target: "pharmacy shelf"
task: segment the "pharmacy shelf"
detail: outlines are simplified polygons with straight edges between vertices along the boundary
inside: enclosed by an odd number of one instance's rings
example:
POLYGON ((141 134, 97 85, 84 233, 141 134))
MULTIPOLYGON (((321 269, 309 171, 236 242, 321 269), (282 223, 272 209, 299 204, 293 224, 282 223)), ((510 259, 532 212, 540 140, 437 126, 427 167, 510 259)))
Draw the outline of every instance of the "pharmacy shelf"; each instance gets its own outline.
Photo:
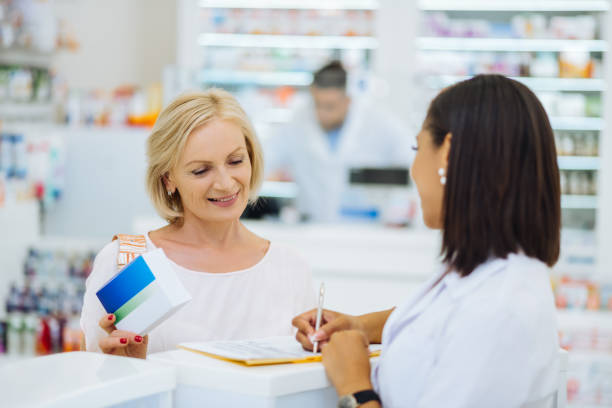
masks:
POLYGON ((494 1, 488 0, 419 0, 419 8, 424 11, 514 11, 518 12, 527 11, 539 12, 554 11, 595 12, 609 10, 609 2, 605 0, 583 0, 579 1, 567 0, 498 0, 494 1))
POLYGON ((292 182, 287 182, 265 181, 262 186, 260 190, 258 195, 262 197, 287 198, 289 199, 296 198, 298 193, 298 189, 296 184, 292 182))
POLYGON ((43 53, 30 50, 14 49, 3 49, 0 53, 0 65, 13 65, 40 68, 49 68, 51 63, 52 55, 51 53, 43 53))
POLYGON ((267 108, 251 115, 253 117, 256 124, 265 125, 276 125, 285 124, 290 122, 294 114, 293 110, 289 108, 267 108))
POLYGON ((604 120, 600 118, 594 117, 550 117, 551 127, 556 130, 582 130, 601 131, 604 127, 604 120))
MULTIPOLYGON (((535 77, 510 77, 524 84, 534 91, 564 91, 587 92, 601 92, 607 89, 605 81, 597 78, 557 78, 535 77)), ((440 89, 458 82, 464 80, 471 78, 471 76, 445 75, 434 75, 426 77, 425 81, 431 89, 440 89)))
POLYGON ((568 357, 570 366, 571 368, 572 363, 597 361, 604 363, 608 365, 612 366, 612 352, 597 351, 575 350, 570 349, 568 352, 568 357))
POLYGON ((262 86, 281 86, 285 85, 292 86, 307 86, 311 84, 313 75, 309 72, 294 71, 276 72, 252 71, 228 70, 204 70, 200 73, 199 80, 200 83, 213 83, 233 85, 239 85, 250 84, 262 86))
POLYGON ((265 111, 262 117, 263 121, 267 123, 278 124, 288 123, 291 119, 293 115, 293 110, 286 108, 270 108, 265 111))
MULTIPOLYGON (((265 181, 258 195, 266 197, 289 198, 296 198, 298 189, 294 182, 279 182, 265 181)), ((562 208, 575 209, 592 209, 597 208, 597 196, 593 195, 562 195, 562 208)))
POLYGON ((561 207, 565 209, 597 209, 597 195, 562 195, 561 200, 561 207))
POLYGON ((560 170, 599 170, 600 162, 599 157, 593 156, 558 156, 558 162, 560 170))
POLYGON ((52 103, 14 103, 2 102, 0 105, 0 119, 20 119, 43 118, 47 119, 52 117, 54 111, 54 107, 52 103))
POLYGON ((449 37, 420 37, 415 40, 418 49, 432 51, 488 51, 511 52, 579 51, 600 52, 604 52, 608 50, 607 42, 602 40, 573 40, 551 39, 529 39, 507 38, 471 38, 449 37))
POLYGON ((375 10, 379 8, 379 1, 375 0, 311 0, 307 1, 287 0, 260 0, 256 2, 252 0, 201 0, 198 4, 203 8, 229 8, 274 9, 312 9, 335 10, 375 10))
POLYGON ((581 277, 592 277, 596 271, 595 264, 596 251, 595 247, 596 239, 596 233, 592 230, 587 230, 579 228, 568 228, 564 227, 561 231, 561 251, 559 259, 553 269, 553 274, 559 278, 564 276, 581 277))
POLYGON ((203 46, 234 47, 253 48, 289 48, 312 49, 376 49, 378 45, 378 41, 374 37, 360 36, 314 36, 292 35, 269 35, 247 34, 204 33, 198 37, 198 45, 203 46))
MULTIPOLYGON (((559 277, 570 276, 579 279, 583 278, 588 279, 593 276, 597 271, 595 263, 595 250, 591 248, 583 253, 576 253, 572 252, 571 254, 562 253, 562 257, 554 268, 554 275, 559 277)), ((564 248, 563 243, 561 248, 564 248)))
POLYGON ((603 404, 599 405, 595 404, 585 404, 581 402, 577 402, 573 403, 569 403, 567 404, 567 408, 609 408, 609 405, 605 405, 603 404))
POLYGON ((560 329, 577 328, 587 328, 585 329, 596 327, 605 330, 612 330, 612 311, 600 310, 563 309, 557 309, 558 322, 560 329))
MULTIPOLYGON (((595 131, 601 131, 604 126, 604 122, 602 118, 580 117, 550 117, 551 126, 555 130, 595 131)), ((266 111, 264 115, 259 118, 266 123, 286 123, 292 118, 292 110, 288 108, 271 108, 266 111)))

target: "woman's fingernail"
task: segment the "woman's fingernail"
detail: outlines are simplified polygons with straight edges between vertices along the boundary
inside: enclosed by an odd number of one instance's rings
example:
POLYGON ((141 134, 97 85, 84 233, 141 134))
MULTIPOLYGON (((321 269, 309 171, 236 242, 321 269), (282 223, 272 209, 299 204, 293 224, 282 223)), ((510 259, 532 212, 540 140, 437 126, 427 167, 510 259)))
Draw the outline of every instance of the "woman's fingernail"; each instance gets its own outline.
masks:
POLYGON ((136 342, 140 342, 142 341, 142 337, 138 335, 134 337, 134 339, 136 342))
POLYGON ((111 320, 113 320, 114 316, 113 314, 109 314, 108 317, 109 322, 111 320))
POLYGON ((120 341, 121 344, 126 344, 128 339, 126 338, 121 338, 120 341))
POLYGON ((324 332, 320 331, 316 331, 311 337, 311 341, 318 341, 322 340, 325 336, 324 332))

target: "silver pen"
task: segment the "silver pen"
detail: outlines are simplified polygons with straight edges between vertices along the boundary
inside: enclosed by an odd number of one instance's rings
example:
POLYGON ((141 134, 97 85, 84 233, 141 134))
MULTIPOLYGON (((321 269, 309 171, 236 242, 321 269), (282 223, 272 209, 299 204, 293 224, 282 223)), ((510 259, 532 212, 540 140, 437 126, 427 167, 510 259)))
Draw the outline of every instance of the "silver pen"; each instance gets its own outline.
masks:
MULTIPOLYGON (((319 330, 321 322, 323 307, 325 290, 325 286, 323 282, 322 282, 320 286, 319 296, 315 327, 315 332, 319 330)), ((313 352, 317 354, 318 345, 318 341, 314 342, 313 352)))

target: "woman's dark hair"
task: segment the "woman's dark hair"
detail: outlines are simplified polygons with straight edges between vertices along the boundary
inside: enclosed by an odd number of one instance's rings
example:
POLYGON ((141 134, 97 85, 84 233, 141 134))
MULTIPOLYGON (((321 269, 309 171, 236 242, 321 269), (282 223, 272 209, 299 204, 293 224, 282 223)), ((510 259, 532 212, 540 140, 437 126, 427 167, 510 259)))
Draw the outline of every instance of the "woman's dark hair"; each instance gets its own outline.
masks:
POLYGON ((560 202, 560 182, 553 131, 545 110, 533 92, 521 83, 499 75, 479 75, 443 90, 430 104, 424 127, 431 132, 434 144, 440 146, 448 133, 452 133, 443 205, 443 234, 442 251, 443 261, 452 269, 465 276, 491 257, 506 258, 508 254, 521 251, 527 256, 537 258, 551 267, 559 258, 561 213, 560 202))
POLYGON ((334 60, 325 65, 313 74, 313 80, 312 85, 319 88, 337 88, 342 90, 346 89, 347 79, 347 72, 340 61, 334 60))

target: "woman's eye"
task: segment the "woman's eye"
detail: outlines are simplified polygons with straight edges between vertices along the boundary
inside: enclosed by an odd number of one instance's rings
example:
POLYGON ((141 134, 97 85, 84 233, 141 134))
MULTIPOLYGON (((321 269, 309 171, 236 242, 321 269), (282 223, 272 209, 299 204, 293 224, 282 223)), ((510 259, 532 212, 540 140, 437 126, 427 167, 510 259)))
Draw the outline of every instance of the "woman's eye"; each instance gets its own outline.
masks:
POLYGON ((208 171, 208 169, 206 168, 202 168, 204 169, 200 169, 192 171, 192 174, 197 175, 201 175, 208 171))
POLYGON ((230 162, 230 164, 235 165, 241 164, 244 161, 241 159, 237 160, 235 160, 230 162))

